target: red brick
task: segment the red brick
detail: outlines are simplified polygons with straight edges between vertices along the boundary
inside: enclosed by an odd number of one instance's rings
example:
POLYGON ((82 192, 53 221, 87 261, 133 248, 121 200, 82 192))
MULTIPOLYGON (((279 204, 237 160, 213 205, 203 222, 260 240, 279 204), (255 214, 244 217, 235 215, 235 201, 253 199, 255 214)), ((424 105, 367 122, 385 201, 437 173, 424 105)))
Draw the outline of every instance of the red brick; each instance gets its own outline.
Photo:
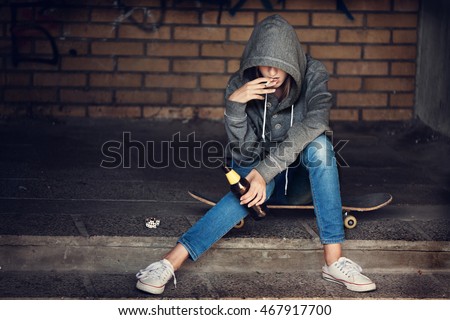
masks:
POLYGON ((393 62, 391 66, 391 74, 394 75, 407 75, 414 76, 416 73, 416 64, 411 62, 393 62))
POLYGON ((337 33, 335 29, 322 29, 306 28, 302 28, 300 29, 296 29, 297 35, 301 42, 316 43, 329 43, 327 42, 334 43, 336 40, 336 35, 337 33))
POLYGON ((124 104, 163 104, 167 103, 167 93, 162 91, 140 91, 136 90, 130 91, 120 90, 116 92, 116 99, 117 103, 124 104))
POLYGON ((86 117, 87 113, 87 108, 84 106, 52 106, 51 109, 51 115, 55 117, 86 117))
POLYGON ((224 108, 222 107, 202 107, 198 108, 197 113, 198 118, 202 119, 217 120, 222 120, 224 117, 224 108))
POLYGON ((160 72, 169 71, 169 60, 163 59, 154 58, 148 57, 150 58, 118 58, 118 70, 123 71, 138 71, 142 72, 147 71, 155 71, 160 72))
MULTIPOLYGON (((68 22, 66 21, 77 22, 85 22, 89 20, 89 12, 88 8, 82 8, 80 9, 71 7, 70 9, 66 9, 56 10, 50 14, 57 20, 60 21, 68 22)), ((45 19, 49 19, 49 16, 45 15, 45 19)))
POLYGON ((91 24, 93 23, 87 24, 86 23, 80 24, 74 24, 64 23, 64 33, 65 37, 93 38, 115 38, 115 32, 112 26, 108 24, 91 24))
POLYGON ((174 34, 174 39, 179 40, 191 40, 191 41, 195 40, 216 41, 224 41, 226 37, 226 29, 222 27, 183 27, 175 27, 174 34))
POLYGON ((56 89, 31 88, 23 89, 15 89, 5 88, 4 91, 4 101, 11 102, 39 102, 48 103, 57 101, 57 93, 56 89))
POLYGON ((170 27, 166 26, 162 26, 154 31, 149 31, 143 30, 136 26, 132 25, 121 24, 118 28, 119 30, 118 37, 122 39, 139 39, 148 40, 150 39, 155 40, 157 39, 166 40, 170 39, 170 27))
POLYGON ((195 25, 199 24, 199 12, 196 10, 166 10, 166 11, 165 15, 163 24, 195 24, 195 25))
MULTIPOLYGON (((236 26, 240 25, 245 26, 249 26, 247 25, 253 26, 255 22, 254 12, 247 12, 243 11, 239 12, 233 16, 224 11, 221 17, 220 25, 229 25, 236 26)), ((218 10, 208 11, 202 14, 202 24, 210 24, 215 25, 217 22, 218 14, 218 10)))
POLYGON ((33 104, 31 107, 31 111, 30 113, 34 116, 47 116, 45 117, 51 116, 52 106, 46 105, 33 104))
POLYGON ((396 13, 392 14, 368 14, 367 19, 367 25, 370 27, 394 27, 398 28, 401 27, 405 27, 416 28, 417 26, 418 17, 417 14, 405 14, 396 13))
POLYGON ((415 30, 394 30, 393 33, 393 39, 394 43, 416 43, 417 41, 417 31, 415 30))
POLYGON ((349 19, 342 13, 312 13, 312 26, 326 26, 349 27, 359 27, 363 26, 363 14, 353 14, 354 20, 349 19))
POLYGON ((176 75, 170 74, 168 75, 146 75, 145 80, 145 86, 151 88, 197 88, 197 77, 189 75, 176 75))
MULTIPOLYGON (((246 0, 241 8, 242 9, 255 9, 260 10, 265 9, 261 1, 262 0, 246 0)), ((279 1, 271 1, 272 3, 273 8, 276 9, 282 7, 278 4, 276 3, 279 1)), ((212 7, 217 9, 217 5, 216 5, 212 7)), ((239 14, 240 10, 239 12, 236 14, 239 14)))
POLYGON ((349 107, 387 107, 387 94, 377 93, 337 93, 337 106, 342 107, 340 106, 349 107))
POLYGON ((26 71, 32 70, 35 71, 59 71, 59 67, 60 66, 56 65, 45 64, 37 62, 30 62, 24 61, 20 62, 18 66, 13 66, 12 63, 11 59, 5 59, 4 62, 7 72, 26 71))
POLYGON ((1 105, 0 103, 0 119, 7 117, 23 117, 28 115, 28 108, 22 107, 13 106, 9 105, 1 105))
POLYGON ((125 106, 88 106, 88 116, 95 118, 140 118, 142 113, 141 107, 129 106, 123 107, 125 106))
POLYGON ((184 59, 180 60, 173 60, 173 72, 183 72, 204 73, 223 73, 225 68, 225 64, 224 60, 212 59, 184 59))
POLYGON ((324 65, 328 73, 332 75, 335 73, 334 66, 334 61, 330 60, 321 60, 321 61, 324 65))
MULTIPOLYGON (((93 8, 91 14, 91 21, 94 22, 105 22, 109 23, 114 22, 122 15, 121 11, 117 9, 103 8, 93 8)), ((125 22, 127 21, 126 19, 125 22)))
POLYGON ((330 79, 328 83, 328 89, 332 91, 357 91, 361 89, 362 82, 361 78, 357 77, 330 77, 330 79))
MULTIPOLYGON (((24 25, 20 32, 20 37, 22 40, 26 38, 41 39, 47 39, 46 34, 40 29, 34 28, 32 26, 24 25)), ((47 31, 53 38, 57 38, 61 37, 62 33, 62 25, 61 23, 46 21, 40 21, 39 26, 47 31)), ((7 31, 7 36, 10 37, 10 29, 8 24, 7 31)), ((17 20, 27 23, 27 19, 23 20, 17 20)))
POLYGON ((331 109, 330 112, 330 120, 333 121, 358 121, 359 117, 359 111, 355 109, 331 109))
POLYGON ((201 82, 201 88, 210 89, 225 89, 227 85, 228 81, 230 77, 229 76, 217 75, 203 75, 200 80, 201 82))
POLYGON ((250 37, 251 34, 253 30, 253 26, 252 28, 229 28, 229 40, 232 41, 247 41, 250 37))
MULTIPOLYGON (((58 47, 59 53, 64 54, 70 54, 71 50, 74 52, 76 52, 79 56, 83 55, 88 54, 89 50, 88 42, 84 40, 72 40, 67 39, 63 40, 58 40, 57 39, 56 44, 58 47)), ((51 53, 51 52, 48 47, 44 47, 43 50, 48 50, 44 53, 51 53)))
POLYGON ((372 110, 363 110, 362 117, 362 121, 400 121, 411 120, 413 117, 413 111, 410 109, 384 109, 372 110))
POLYGON ((78 57, 63 57, 61 62, 61 66, 62 70, 68 70, 79 71, 83 70, 90 71, 112 71, 114 67, 114 62, 112 58, 100 58, 78 57))
MULTIPOLYGON (((309 15, 308 13, 294 12, 279 12, 279 15, 286 19, 291 25, 295 27, 298 26, 308 26, 310 23, 309 18, 310 20, 309 15)), ((262 13, 258 13, 257 17, 258 21, 262 21, 265 18, 271 15, 273 15, 273 12, 260 12, 262 13)))
POLYGON ((199 45, 196 43, 185 43, 171 42, 167 43, 157 42, 152 42, 147 45, 147 56, 184 56, 186 57, 199 56, 199 45))
POLYGON ((90 86, 95 87, 140 87, 142 82, 142 77, 140 74, 118 73, 94 73, 90 75, 90 86))
POLYGON ((172 99, 171 101, 173 104, 180 105, 223 105, 224 101, 224 94, 221 90, 220 92, 216 91, 173 91, 172 95, 172 99))
POLYGON ((357 0, 345 0, 345 3, 350 12, 357 11, 390 11, 390 0, 363 0, 365 1, 357 0))
POLYGON ((336 1, 334 0, 319 0, 321 1, 313 0, 302 0, 300 1, 286 1, 286 9, 291 10, 335 10, 336 8, 336 1))
POLYGON ((92 54, 97 55, 144 55, 144 46, 142 43, 132 42, 93 42, 91 45, 92 54))
POLYGON ((357 62, 337 62, 337 74, 348 75, 388 75, 388 62, 377 62, 359 61, 357 62))
MULTIPOLYGON (((79 55, 84 55, 88 54, 88 41, 77 39, 79 40, 69 39, 59 41, 56 40, 57 47, 60 54, 68 54, 72 51, 70 50, 74 51, 79 55)), ((43 54, 52 54, 52 49, 50 45, 47 40, 45 41, 35 41, 35 47, 36 53, 43 54)))
POLYGON ((416 58, 416 46, 396 46, 390 45, 392 46, 366 46, 364 49, 364 59, 375 60, 387 60, 385 59, 394 60, 412 60, 416 58))
MULTIPOLYGON (((33 42, 35 43, 39 42, 40 43, 44 43, 45 41, 45 45, 49 48, 51 48, 49 43, 47 39, 44 41, 39 38, 34 39, 32 40, 28 38, 20 38, 19 36, 18 46, 18 50, 20 54, 28 54, 33 52, 33 42)), ((9 48, 11 45, 11 41, 9 40, 4 39, 0 44, 2 45, 2 48, 9 48)), ((8 38, 10 38, 10 35, 8 35, 8 38)), ((2 49, 2 51, 4 50, 6 49, 2 49)))
POLYGON ((329 46, 323 45, 310 45, 310 52, 312 56, 317 59, 361 59, 361 46, 345 46, 333 45, 329 46))
POLYGON ((55 73, 35 73, 33 76, 33 82, 34 86, 56 86, 60 87, 65 86, 74 86, 72 87, 81 86, 86 86, 86 78, 87 78, 85 74, 77 73, 55 73))
POLYGON ((112 103, 112 91, 108 90, 91 90, 69 89, 61 89, 60 94, 60 98, 61 102, 70 103, 91 103, 95 104, 106 103, 112 103))
POLYGON ((28 73, 5 73, 7 74, 1 76, 0 79, 1 84, 0 85, 7 86, 30 86, 31 82, 31 75, 28 73))
POLYGON ((86 117, 86 107, 76 106, 67 106, 61 107, 63 106, 53 105, 50 106, 46 105, 44 106, 35 104, 31 107, 33 115, 44 116, 49 116, 61 118, 62 117, 86 117))
POLYGON ((395 11, 410 12, 415 12, 419 11, 419 0, 395 0, 394 3, 394 9, 395 11))
POLYGON ((386 30, 349 30, 343 29, 339 31, 339 42, 344 43, 390 43, 390 31, 386 30))
POLYGON ((203 44, 201 47, 201 56, 220 57, 241 57, 242 54, 244 50, 245 45, 235 44, 230 44, 220 43, 218 44, 203 44))
POLYGON ((168 107, 143 107, 143 114, 144 118, 159 119, 192 119, 194 115, 194 107, 168 107))
POLYGON ((407 94, 401 93, 396 93, 394 94, 390 94, 390 106, 393 107, 414 107, 414 94, 406 93, 407 94))
POLYGON ((233 73, 239 70, 240 64, 240 60, 229 60, 228 62, 227 60, 227 65, 226 70, 229 74, 233 73))
POLYGON ((414 78, 368 78, 364 80, 363 89, 371 91, 414 91, 415 88, 414 83, 414 78))

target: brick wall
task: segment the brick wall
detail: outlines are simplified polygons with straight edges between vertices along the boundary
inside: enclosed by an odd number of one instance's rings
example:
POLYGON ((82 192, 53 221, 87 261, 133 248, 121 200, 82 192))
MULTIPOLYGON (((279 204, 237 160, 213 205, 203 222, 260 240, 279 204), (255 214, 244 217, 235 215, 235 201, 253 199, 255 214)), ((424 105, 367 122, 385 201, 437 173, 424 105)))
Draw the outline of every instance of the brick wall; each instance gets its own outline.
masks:
MULTIPOLYGON (((124 12, 117 8, 112 0, 78 1, 65 0, 66 6, 44 11, 38 9, 23 8, 18 11, 18 20, 35 22, 50 32, 59 50, 60 59, 56 65, 33 62, 20 62, 17 67, 12 64, 10 33, 11 15, 9 6, 0 7, 0 64, 2 72, 0 79, 0 116, 22 116, 39 115, 48 116, 163 118, 200 118, 221 119, 223 115, 223 91, 229 76, 238 68, 240 55, 255 23, 273 12, 279 13, 294 25, 306 51, 314 57, 323 61, 331 75, 329 87, 334 97, 332 120, 370 121, 375 120, 408 120, 414 116, 414 102, 419 0, 344 0, 354 18, 353 22, 337 10, 335 0, 286 0, 285 8, 273 1, 275 11, 267 12, 259 0, 248 0, 242 10, 232 17, 224 10, 221 23, 217 24, 218 10, 216 6, 198 5, 198 1, 178 1, 175 6, 169 0, 163 25, 156 31, 147 31, 143 11, 137 8, 132 15, 136 22, 119 19, 124 12)), ((39 31, 19 30, 19 52, 24 56, 51 57, 51 46, 39 31)), ((128 6, 158 8, 159 1, 124 1, 128 6)))

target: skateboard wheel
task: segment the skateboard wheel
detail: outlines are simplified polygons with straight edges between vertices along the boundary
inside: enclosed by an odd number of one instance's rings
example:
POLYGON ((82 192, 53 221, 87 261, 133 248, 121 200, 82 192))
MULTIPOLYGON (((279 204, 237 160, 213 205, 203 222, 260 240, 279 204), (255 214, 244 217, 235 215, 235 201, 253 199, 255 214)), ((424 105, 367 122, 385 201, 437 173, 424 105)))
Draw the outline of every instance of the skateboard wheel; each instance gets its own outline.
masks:
POLYGON ((351 215, 346 215, 344 219, 344 226, 348 229, 352 229, 356 227, 357 223, 357 221, 355 217, 351 215))
POLYGON ((234 228, 239 229, 243 227, 245 223, 243 218, 242 220, 241 220, 236 224, 234 228))

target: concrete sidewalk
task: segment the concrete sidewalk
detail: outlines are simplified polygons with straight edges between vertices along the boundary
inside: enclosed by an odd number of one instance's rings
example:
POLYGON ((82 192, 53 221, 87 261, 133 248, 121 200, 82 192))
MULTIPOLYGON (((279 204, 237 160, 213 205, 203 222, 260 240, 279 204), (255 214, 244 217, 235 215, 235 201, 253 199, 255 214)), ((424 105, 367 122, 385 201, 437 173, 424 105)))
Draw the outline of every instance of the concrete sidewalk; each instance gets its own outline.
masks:
MULTIPOLYGON (((0 130, 0 298, 149 298, 134 288, 134 274, 167 251, 181 234, 206 212, 208 207, 191 199, 186 190, 196 190, 214 198, 220 197, 228 188, 220 169, 210 169, 201 164, 215 155, 207 147, 224 145, 226 140, 223 125, 216 122, 158 122, 131 120, 100 120, 70 119, 65 122, 38 120, 3 121, 0 130), (129 168, 106 169, 99 166, 104 161, 111 161, 122 149, 113 149, 126 139, 133 141, 129 168), (148 162, 138 168, 140 144, 146 147, 147 160, 169 165, 158 169, 152 168, 148 162), (161 221, 157 229, 148 229, 144 220, 152 217, 161 221), (113 152, 101 153, 105 142, 113 152), (175 143, 175 149, 167 149, 168 143, 175 143)), ((344 140, 349 142, 338 152, 349 166, 341 169, 342 193, 390 192, 395 199, 391 205, 378 211, 358 215, 358 227, 346 231, 347 242, 343 245, 349 257, 359 263, 378 284, 378 290, 369 294, 357 295, 320 279, 321 253, 313 211, 275 211, 262 222, 249 221, 242 230, 234 229, 196 263, 189 262, 178 274, 178 287, 169 286, 163 298, 393 298, 413 298, 448 299, 450 295, 450 169, 445 165, 450 159, 450 141, 418 124, 395 124, 377 123, 361 125, 340 123, 333 126, 335 145, 344 140)))

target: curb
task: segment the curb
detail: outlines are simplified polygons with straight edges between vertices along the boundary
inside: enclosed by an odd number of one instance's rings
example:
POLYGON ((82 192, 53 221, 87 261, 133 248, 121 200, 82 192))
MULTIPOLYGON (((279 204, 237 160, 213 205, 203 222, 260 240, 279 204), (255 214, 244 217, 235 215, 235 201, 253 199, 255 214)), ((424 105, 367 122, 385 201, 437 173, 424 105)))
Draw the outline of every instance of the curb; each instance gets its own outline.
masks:
MULTIPOLYGON (((159 259, 176 243, 177 237, 124 237, 108 236, 78 237, 65 236, 61 237, 45 236, 0 236, 0 266, 2 271, 69 271, 121 273, 134 272, 151 262, 159 259)), ((195 263, 187 262, 184 268, 198 272, 271 272, 278 269, 284 272, 313 271, 323 264, 323 256, 322 246, 318 240, 296 239, 249 238, 225 238, 216 244, 195 263)), ((347 240, 343 246, 344 254, 371 272, 390 273, 413 271, 448 272, 450 268, 450 242, 438 241, 402 241, 368 240, 347 240)))

